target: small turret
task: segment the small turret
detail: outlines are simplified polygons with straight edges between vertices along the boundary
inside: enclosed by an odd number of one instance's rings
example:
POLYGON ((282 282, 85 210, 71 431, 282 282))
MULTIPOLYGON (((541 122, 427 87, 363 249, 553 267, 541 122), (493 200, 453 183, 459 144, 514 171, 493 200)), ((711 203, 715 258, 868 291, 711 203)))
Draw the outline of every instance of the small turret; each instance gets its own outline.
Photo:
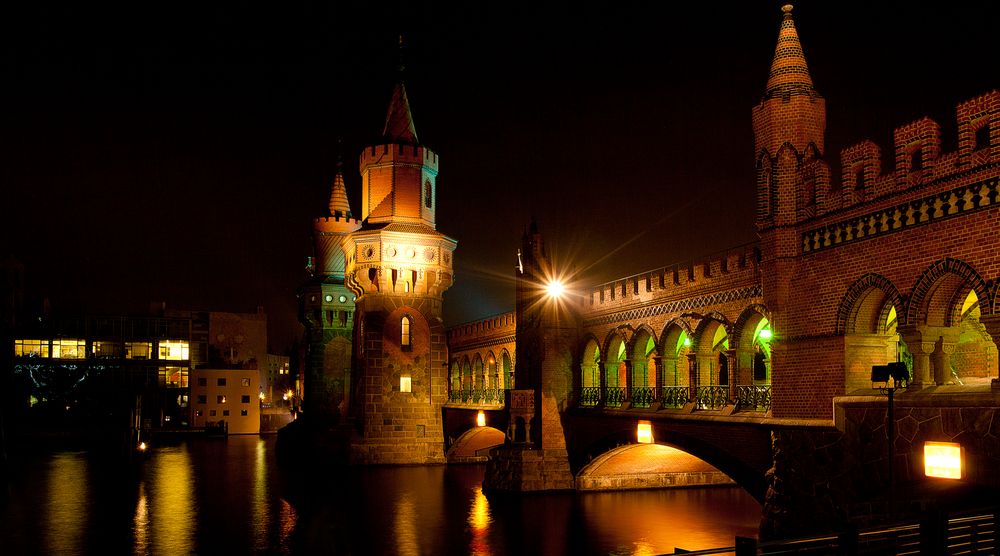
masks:
POLYGON ((325 277, 330 277, 343 284, 345 264, 345 256, 341 246, 341 242, 345 236, 361 227, 361 222, 352 216, 341 171, 339 169, 335 176, 328 205, 330 216, 314 219, 314 236, 316 257, 313 272, 316 276, 325 277))

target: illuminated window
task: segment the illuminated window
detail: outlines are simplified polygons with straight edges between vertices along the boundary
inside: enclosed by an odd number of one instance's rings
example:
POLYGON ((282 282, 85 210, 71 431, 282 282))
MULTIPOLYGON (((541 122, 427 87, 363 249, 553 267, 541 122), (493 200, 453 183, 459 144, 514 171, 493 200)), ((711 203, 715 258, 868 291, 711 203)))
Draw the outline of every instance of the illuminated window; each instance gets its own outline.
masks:
POLYGON ((52 354, 53 358, 71 359, 84 359, 86 356, 86 344, 85 340, 79 339, 59 339, 52 342, 52 354))
POLYGON ((189 344, 185 341, 163 341, 159 343, 159 358, 167 360, 189 360, 189 344))
POLYGON ((35 357, 49 357, 50 353, 49 340, 19 339, 15 341, 15 356, 20 357, 34 356, 35 357))
POLYGON ((240 411, 240 415, 244 417, 248 416, 248 410, 244 409, 240 411))
POLYGON ((217 395, 217 403, 220 404, 225 404, 226 402, 226 396, 224 395, 217 395))
POLYGON ((400 376, 400 392, 407 393, 412 391, 411 380, 411 376, 400 376))
POLYGON ((248 395, 242 395, 241 398, 241 403, 247 404, 250 403, 250 396, 248 395))
POLYGON ((404 280, 403 285, 404 293, 409 293, 410 291, 410 286, 409 282, 405 282, 404 280))
POLYGON ((241 381, 241 386, 245 387, 249 387, 250 385, 250 379, 248 378, 242 378, 241 381))
POLYGON ((97 357, 118 357, 120 354, 120 345, 115 342, 107 342, 95 341, 92 345, 91 353, 97 357))
POLYGON ((148 342, 126 342, 125 346, 126 356, 127 359, 147 359, 151 357, 152 351, 152 343, 148 342))
POLYGON ((201 410, 196 410, 195 415, 197 417, 202 417, 203 415, 203 411, 201 410))
POLYGON ((159 369, 160 383, 163 386, 181 388, 188 388, 188 378, 189 372, 187 368, 181 367, 164 367, 159 369))
POLYGON ((401 346, 404 351, 408 351, 412 349, 412 318, 408 315, 404 315, 401 320, 401 346))

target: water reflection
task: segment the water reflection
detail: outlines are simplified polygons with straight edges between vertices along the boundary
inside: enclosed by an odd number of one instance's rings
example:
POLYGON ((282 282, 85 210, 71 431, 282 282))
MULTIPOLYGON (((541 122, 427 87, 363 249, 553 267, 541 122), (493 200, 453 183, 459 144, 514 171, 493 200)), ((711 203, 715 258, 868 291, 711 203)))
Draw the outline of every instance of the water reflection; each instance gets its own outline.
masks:
POLYGON ((82 540, 88 514, 87 508, 88 496, 87 465, 84 453, 65 453, 54 456, 50 464, 48 476, 49 480, 48 490, 46 494, 46 521, 49 534, 44 537, 47 554, 82 554, 82 540))
POLYGON ((489 528, 492 521, 492 517, 490 511, 489 503, 486 497, 483 493, 481 487, 474 488, 474 494, 472 503, 467 520, 472 532, 472 538, 470 544, 470 553, 476 556, 490 556, 492 553, 488 541, 489 528))
POLYGON ((254 545, 256 550, 266 550, 269 536, 269 529, 270 521, 268 517, 270 513, 270 502, 268 485, 269 481, 266 446, 263 440, 257 439, 254 454, 254 479, 250 506, 252 510, 252 519, 254 538, 254 545))
POLYGON ((156 447, 146 461, 135 467, 110 466, 98 458, 78 453, 42 454, 23 464, 9 504, 0 507, 0 552, 4 554, 54 554, 416 554, 659 554, 672 552, 674 548, 697 549, 732 545, 734 535, 755 535, 761 507, 739 488, 555 494, 487 498, 481 488, 483 465, 421 467, 335 468, 307 474, 296 469, 284 474, 274 461, 274 439, 232 437, 218 440, 192 440, 175 447, 156 447))
POLYGON ((151 496, 148 529, 141 534, 150 537, 155 546, 154 553, 187 554, 194 548, 193 535, 196 530, 197 505, 192 495, 191 460, 185 444, 177 448, 166 448, 159 451, 151 462, 150 477, 144 478, 141 485, 148 484, 151 496))
POLYGON ((395 504, 395 527, 392 533, 396 540, 396 552, 404 556, 419 555, 420 551, 414 507, 412 496, 408 491, 400 495, 395 504))

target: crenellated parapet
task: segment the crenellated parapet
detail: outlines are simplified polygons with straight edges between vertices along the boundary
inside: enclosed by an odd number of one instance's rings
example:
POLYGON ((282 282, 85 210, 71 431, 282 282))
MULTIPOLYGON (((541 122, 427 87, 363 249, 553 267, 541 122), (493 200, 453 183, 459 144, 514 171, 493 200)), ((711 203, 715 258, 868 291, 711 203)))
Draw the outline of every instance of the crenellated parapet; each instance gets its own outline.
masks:
MULTIPOLYGON (((840 179, 829 183, 828 187, 820 187, 821 180, 812 182, 816 171, 803 166, 800 170, 799 188, 801 200, 797 214, 798 221, 893 199, 908 199, 953 189, 952 179, 965 178, 976 171, 1000 163, 1000 92, 993 91, 957 105, 958 151, 942 152, 941 126, 927 116, 894 129, 893 165, 883 172, 881 149, 876 143, 866 140, 842 150, 840 156, 840 179), (811 202, 815 205, 815 211, 801 210, 811 202)), ((811 161, 815 165, 826 165, 821 161, 811 161)))
POLYGON ((511 341, 516 331, 516 313, 511 311, 476 321, 461 324, 447 329, 448 348, 453 352, 476 347, 511 341))
POLYGON ((718 256, 703 261, 672 265, 600 284, 584 291, 581 306, 582 316, 587 319, 601 314, 626 310, 634 306, 644 306, 664 302, 672 299, 695 298, 699 296, 749 287, 759 287, 759 273, 760 251, 757 244, 749 244, 729 250, 718 256))
POLYGON ((436 220, 436 180, 439 169, 438 155, 423 145, 403 143, 386 143, 365 148, 360 157, 360 168, 363 186, 362 205, 362 219, 371 224, 390 222, 418 222, 434 228, 436 220))

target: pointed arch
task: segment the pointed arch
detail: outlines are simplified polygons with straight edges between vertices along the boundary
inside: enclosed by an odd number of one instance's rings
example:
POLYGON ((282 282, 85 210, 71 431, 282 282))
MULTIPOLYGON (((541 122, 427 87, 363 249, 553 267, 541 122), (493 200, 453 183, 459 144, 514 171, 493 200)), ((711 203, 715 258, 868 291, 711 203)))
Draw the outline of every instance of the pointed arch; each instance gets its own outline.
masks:
POLYGON ((853 333, 857 330, 858 319, 872 322, 863 328, 877 329, 875 321, 887 315, 889 306, 895 308, 898 320, 906 315, 902 297, 893 283, 883 276, 873 273, 866 273, 850 286, 842 299, 837 313, 835 331, 838 336, 853 333), (880 291, 882 301, 871 295, 875 289, 880 291))
MULTIPOLYGON (((725 328, 727 335, 732 329, 732 323, 723 315, 716 311, 710 311, 702 316, 694 332, 692 339, 692 349, 699 352, 706 348, 703 341, 703 337, 708 329, 712 327, 713 333, 715 329, 713 325, 717 323, 725 328)), ((713 345, 708 345, 707 349, 711 349, 713 345)), ((713 343, 710 340, 709 344, 713 343)))
POLYGON ((485 388, 485 383, 484 364, 481 355, 477 352, 472 361, 472 368, 474 383, 474 390, 481 390, 485 388))
POLYGON ((985 281, 977 271, 966 262, 948 257, 936 262, 924 271, 913 287, 906 313, 906 324, 926 324, 940 326, 951 326, 960 320, 961 305, 969 291, 974 291, 980 300, 987 300, 991 299, 989 290, 985 281))
POLYGON ((515 385, 514 376, 515 365, 512 357, 506 348, 502 348, 499 353, 498 364, 499 372, 503 378, 503 389, 513 389, 515 385))
POLYGON ((772 161, 771 157, 766 149, 761 149, 756 160, 757 200, 757 218, 760 220, 769 218, 772 214, 774 205, 772 161))
POLYGON ((585 406, 597 406, 601 398, 602 368, 602 352, 598 338, 592 334, 586 334, 580 347, 580 394, 579 404, 585 406))
POLYGON ((498 373, 498 366, 497 359, 492 350, 487 350, 486 356, 484 360, 485 366, 486 382, 487 388, 493 389, 497 389, 501 388, 501 379, 498 373))
POLYGON ((749 348, 753 341, 753 336, 756 326, 762 317, 770 322, 770 313, 766 307, 760 304, 752 304, 744 309, 733 325, 731 330, 732 334, 730 343, 730 347, 737 350, 743 347, 749 348))

